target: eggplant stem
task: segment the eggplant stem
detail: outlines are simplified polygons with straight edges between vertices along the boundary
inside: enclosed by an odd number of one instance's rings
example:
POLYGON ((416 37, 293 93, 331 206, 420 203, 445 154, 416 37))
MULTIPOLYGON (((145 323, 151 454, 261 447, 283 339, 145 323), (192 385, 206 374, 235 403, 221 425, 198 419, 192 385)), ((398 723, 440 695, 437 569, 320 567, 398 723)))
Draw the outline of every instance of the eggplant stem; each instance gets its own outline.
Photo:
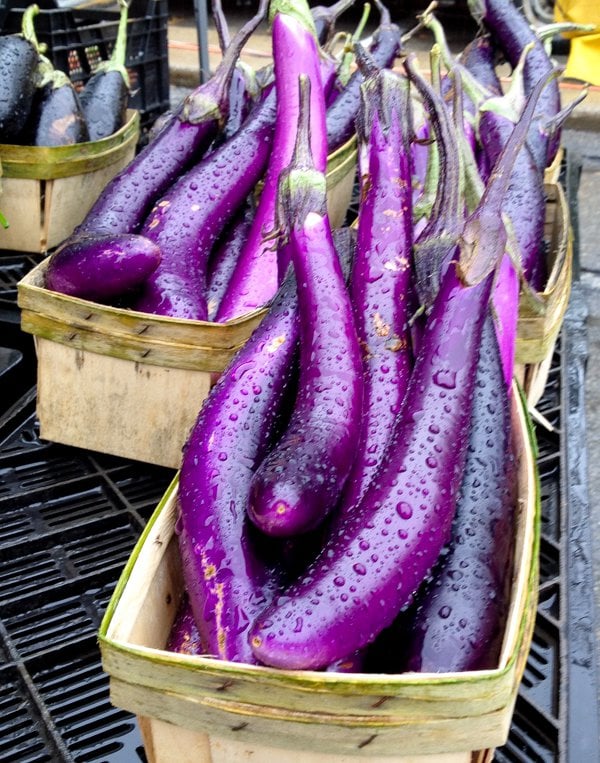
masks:
POLYGON ((212 13, 215 26, 222 55, 224 55, 231 42, 231 38, 227 21, 223 9, 221 0, 213 0, 212 5, 212 13))

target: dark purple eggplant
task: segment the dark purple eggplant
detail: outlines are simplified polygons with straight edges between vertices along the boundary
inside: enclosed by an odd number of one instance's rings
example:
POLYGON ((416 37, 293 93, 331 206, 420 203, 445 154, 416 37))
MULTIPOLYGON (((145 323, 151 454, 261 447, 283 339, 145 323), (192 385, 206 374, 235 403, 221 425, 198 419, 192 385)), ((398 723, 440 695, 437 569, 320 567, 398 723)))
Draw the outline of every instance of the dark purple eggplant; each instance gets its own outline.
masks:
POLYGON ((0 143, 22 143, 22 132, 29 116, 36 87, 35 82, 35 72, 38 62, 38 49, 33 26, 33 19, 39 12, 38 5, 31 5, 25 10, 22 20, 22 34, 6 35, 0 36, 0 143))
POLYGON ((45 276, 45 285, 48 289, 72 296, 97 301, 105 301, 121 296, 142 284, 157 267, 160 261, 160 250, 156 244, 143 236, 131 234, 96 236, 90 241, 83 239, 77 241, 68 247, 60 247, 50 256, 45 276))
POLYGON ((36 76, 37 88, 33 100, 26 131, 28 145, 55 147, 85 142, 90 139, 85 118, 79 97, 69 77, 64 73, 56 69, 46 57, 40 55, 36 76))
POLYGON ((256 659, 274 667, 297 669, 320 668, 372 643, 406 605, 432 570, 450 538, 467 450, 474 387, 482 328, 486 318, 494 273, 507 245, 501 215, 502 201, 517 153, 525 141, 540 91, 546 84, 544 77, 536 87, 498 162, 477 209, 467 218, 461 239, 461 257, 448 265, 428 319, 405 399, 381 467, 370 484, 357 511, 327 541, 321 553, 303 577, 276 599, 253 623, 248 633, 256 659), (464 286, 457 275, 464 279, 478 276, 476 285, 464 286))
POLYGON ((331 38, 334 32, 337 20, 342 14, 354 4, 354 0, 338 0, 329 6, 322 6, 322 5, 311 7, 311 12, 315 25, 318 40, 321 45, 325 45, 331 38))
MULTIPOLYGON (((357 69, 346 84, 343 91, 327 109, 326 118, 327 144, 330 152, 342 145, 355 134, 355 122, 360 103, 360 87, 363 81, 363 74, 357 69)), ((396 24, 392 23, 389 11, 379 0, 374 0, 381 14, 380 23, 373 37, 373 43, 370 48, 369 52, 375 64, 381 68, 390 67, 401 50, 401 30, 396 24)))
MULTIPOLYGON (((539 79, 551 73, 555 68, 544 46, 520 9, 510 0, 468 0, 469 9, 476 20, 483 23, 513 68, 516 67, 526 45, 532 44, 532 49, 527 56, 524 65, 524 75, 525 95, 529 96, 539 79)), ((558 82, 554 80, 549 82, 538 102, 538 110, 533 121, 528 138, 528 144, 537 166, 541 172, 553 161, 560 142, 560 131, 556 131, 550 139, 548 135, 547 122, 553 119, 561 109, 558 82)))
POLYGON ((81 103, 87 124, 90 140, 95 141, 112 135, 125 124, 130 88, 129 74, 125 67, 127 43, 128 0, 119 0, 120 16, 116 40, 110 59, 99 64, 87 82, 80 96, 81 103))
POLYGON ((244 128, 180 177, 157 203, 139 233, 156 242, 161 252, 161 263, 145 282, 139 297, 132 306, 137 310, 174 317, 197 320, 207 320, 206 275, 209 255, 218 236, 262 177, 270 155, 277 107, 275 89, 270 95, 257 103, 244 128))
POLYGON ((350 300, 334 245, 326 208, 326 182, 324 173, 316 168, 312 157, 309 122, 310 79, 304 74, 301 78, 301 108, 296 147, 289 169, 281 175, 279 195, 282 209, 280 220, 285 234, 289 236, 291 259, 298 285, 298 306, 300 322, 300 355, 298 388, 290 420, 282 437, 253 475, 248 512, 251 520, 264 534, 280 537, 292 537, 312 530, 320 525, 337 502, 351 467, 360 424, 362 396, 362 367, 350 300))
POLYGON ((164 127, 105 188, 82 222, 75 230, 69 239, 74 240, 83 234, 107 234, 129 233, 138 231, 155 201, 198 157, 206 149, 226 116, 229 86, 233 70, 242 47, 253 32, 263 20, 266 12, 267 0, 261 0, 258 13, 239 30, 213 76, 187 96, 164 127))
POLYGON ((492 318, 489 313, 483 328, 476 379, 467 455, 452 533, 452 540, 432 580, 423 593, 418 595, 413 615, 405 625, 406 633, 399 646, 404 658, 404 669, 408 671, 433 672, 451 672, 490 669, 497 667, 506 618, 515 532, 514 513, 516 502, 516 473, 511 441, 511 425, 508 391, 503 382, 503 371, 492 318))
MULTIPOLYGON (((205 401, 184 447, 180 479, 180 515, 176 527, 183 561, 184 580, 206 652, 227 659, 254 662, 247 640, 247 630, 251 620, 271 598, 281 583, 283 571, 274 571, 262 559, 246 511, 252 474, 267 452, 278 429, 288 384, 294 373, 299 330, 295 276, 291 270, 261 323, 224 372, 205 401)), ((348 230, 336 240, 343 270, 347 276, 354 238, 348 230)))

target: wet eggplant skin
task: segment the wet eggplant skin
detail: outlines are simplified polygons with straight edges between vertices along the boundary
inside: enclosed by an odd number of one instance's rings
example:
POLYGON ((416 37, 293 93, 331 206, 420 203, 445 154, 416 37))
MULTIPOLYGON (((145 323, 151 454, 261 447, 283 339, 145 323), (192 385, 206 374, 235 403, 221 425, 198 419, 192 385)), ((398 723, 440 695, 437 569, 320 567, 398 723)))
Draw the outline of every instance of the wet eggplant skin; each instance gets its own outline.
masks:
POLYGON ((21 133, 25 126, 31 110, 35 89, 34 73, 38 62, 38 55, 31 43, 18 35, 5 35, 0 38, 0 143, 21 142, 21 133))
POLYGON ((47 84, 40 88, 35 95, 30 116, 29 141, 30 145, 53 147, 81 143, 89 140, 88 129, 77 93, 72 86, 68 84, 57 87, 47 84))

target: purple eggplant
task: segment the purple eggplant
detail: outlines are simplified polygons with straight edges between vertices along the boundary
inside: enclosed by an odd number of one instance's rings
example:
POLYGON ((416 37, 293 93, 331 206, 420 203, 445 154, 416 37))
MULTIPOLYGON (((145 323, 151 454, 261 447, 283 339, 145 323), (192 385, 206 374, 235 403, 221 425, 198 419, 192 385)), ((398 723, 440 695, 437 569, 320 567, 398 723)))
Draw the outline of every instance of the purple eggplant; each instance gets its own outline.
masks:
POLYGON ((501 96, 504 91, 496 70, 495 55, 495 49, 492 41, 489 35, 478 36, 467 45, 462 52, 459 58, 460 62, 483 87, 493 96, 501 96))
POLYGON ((0 143, 20 143, 22 139, 22 132, 29 116, 36 87, 35 82, 35 71, 38 64, 38 48, 33 27, 33 19, 39 12, 38 5, 31 5, 24 11, 22 19, 22 32, 18 34, 0 36, 0 143))
POLYGON ((278 11, 278 2, 272 2, 270 12, 275 14, 272 21, 272 31, 277 109, 276 131, 271 149, 271 155, 253 224, 214 320, 221 322, 233 319, 264 305, 273 297, 278 285, 278 253, 273 238, 279 175, 289 164, 293 152, 299 111, 298 76, 306 73, 311 79, 311 129, 313 154, 317 168, 325 172, 327 157, 327 148, 322 138, 324 134, 325 106, 321 75, 320 56, 311 18, 302 12, 304 4, 295 5, 294 14, 278 11))
MULTIPOLYGON (((252 474, 267 452, 278 429, 288 386, 294 372, 299 330, 295 276, 290 270, 263 320, 247 342, 238 352, 205 401, 184 447, 179 489, 180 513, 176 528, 183 561, 184 580, 206 653, 241 661, 254 662, 247 640, 247 630, 251 621, 271 598, 281 583, 283 570, 269 567, 258 553, 256 533, 247 518, 246 510, 252 474)), ((347 272, 352 251, 352 237, 347 233, 336 240, 343 269, 347 272)))
POLYGON ((89 240, 81 239, 66 247, 60 247, 50 256, 45 276, 45 288, 71 296, 102 302, 121 296, 141 285, 158 266, 161 255, 159 247, 147 238, 136 234, 122 234, 120 235, 96 236, 89 240))
POLYGON ((362 86, 362 104, 358 121, 359 141, 368 147, 368 164, 362 177, 357 230, 357 248, 350 284, 356 328, 363 355, 363 399, 361 433, 356 448, 357 455, 346 483, 341 503, 335 517, 359 503, 383 456, 393 422, 401 407, 413 362, 409 327, 410 291, 412 279, 412 231, 411 170, 409 82, 386 69, 378 74, 367 78, 362 86))
POLYGON ((326 208, 326 183, 324 173, 316 169, 311 155, 308 106, 310 79, 302 75, 302 111, 295 152, 289 170, 282 174, 280 195, 282 199, 284 230, 289 237, 292 262, 298 285, 298 305, 300 320, 300 370, 297 393, 289 423, 281 439, 260 465, 253 477, 248 512, 253 523, 265 534, 280 537, 290 537, 310 531, 321 524, 338 499, 352 464, 359 427, 362 398, 362 374, 359 349, 350 300, 334 245, 326 208))
POLYGON ((508 392, 503 382, 503 371, 492 319, 489 313, 483 328, 477 370, 467 455, 452 533, 451 543, 425 592, 418 595, 414 615, 409 619, 407 637, 400 641, 406 671, 449 672, 497 668, 507 609, 514 535, 514 512, 516 501, 515 461, 511 445, 511 427, 508 392))
POLYGON ((127 42, 128 0, 119 0, 120 16, 116 40, 110 58, 98 65, 84 87, 80 97, 82 107, 88 129, 90 140, 95 141, 112 135, 125 124, 130 87, 129 74, 125 67, 127 42))
POLYGON ((447 267, 428 319, 405 399, 384 458, 359 507, 329 538, 320 555, 303 576, 280 596, 254 621, 248 633, 256 659, 279 668, 318 669, 372 643, 411 599, 431 571, 449 540, 467 451, 470 417, 481 334, 488 308, 494 272, 505 249, 506 237, 501 216, 502 201, 515 158, 526 137, 539 94, 546 83, 544 78, 535 88, 498 162, 477 209, 466 220, 461 240, 461 258, 447 267), (476 285, 464 286, 457 274, 462 278, 478 276, 476 285))
POLYGON ((213 76, 186 97, 168 122, 154 139, 143 148, 126 167, 109 182, 82 222, 75 230, 69 239, 74 240, 84 234, 109 233, 113 234, 137 232, 155 201, 207 147, 217 131, 220 123, 226 118, 229 85, 234 67, 243 46, 252 33, 263 20, 266 12, 267 0, 261 0, 257 14, 239 30, 213 76))
POLYGON ((88 141, 89 135, 84 113, 77 93, 71 81, 67 75, 55 69, 49 60, 40 56, 41 62, 38 67, 38 86, 34 96, 28 124, 26 128, 28 145, 52 147, 71 145, 88 141))
POLYGON ((436 138, 439 167, 438 174, 438 185, 433 207, 426 224, 416 236, 413 249, 416 279, 416 287, 421 305, 429 309, 439 286, 443 264, 454 252, 457 245, 463 218, 463 202, 460 192, 457 134, 448 111, 441 97, 418 72, 415 65, 415 54, 409 54, 404 63, 405 69, 410 80, 416 87, 422 98, 431 123, 431 129, 436 138))
POLYGON ((336 23, 340 15, 341 15, 354 4, 354 0, 338 0, 329 6, 312 6, 311 12, 314 22, 318 41, 322 45, 326 44, 331 38, 334 32, 336 23))
MULTIPOLYGON (((327 143, 330 152, 342 145, 355 135, 355 122, 360 104, 360 87, 363 81, 363 74, 357 69, 345 85, 344 89, 327 110, 326 119, 327 143)), ((381 68, 391 67, 394 60, 401 52, 401 30, 396 24, 392 23, 388 9, 378 0, 374 0, 381 14, 380 23, 374 35, 373 43, 370 48, 369 52, 375 64, 381 68)))
POLYGON ((276 113, 276 96, 273 88, 270 95, 257 103, 244 128, 180 177, 157 203, 142 227, 141 234, 156 242, 161 252, 161 260, 158 267, 145 282, 141 294, 132 307, 140 311, 186 319, 207 320, 206 273, 209 254, 216 239, 263 175, 270 153, 276 113))
POLYGON ((165 650, 184 654, 195 655, 199 655, 203 653, 202 643, 198 629, 195 622, 188 596, 185 593, 178 608, 168 639, 165 650))
POLYGON ((208 315, 209 320, 213 320, 224 293, 237 263, 238 258, 248 236, 256 210, 256 206, 253 194, 251 194, 236 215, 231 224, 225 229, 217 242, 208 262, 206 295, 208 315))
MULTIPOLYGON (((510 0, 467 0, 471 13, 478 22, 482 22, 506 57, 512 67, 516 66, 526 45, 532 44, 533 48, 527 57, 524 66, 525 95, 529 96, 539 79, 551 73, 555 68, 543 44, 527 21, 521 10, 510 0)), ((557 80, 552 80, 539 99, 537 112, 531 126, 528 144, 538 168, 542 172, 553 160, 560 142, 560 135, 558 131, 549 139, 547 131, 547 122, 553 119, 560 110, 560 95, 557 80)))

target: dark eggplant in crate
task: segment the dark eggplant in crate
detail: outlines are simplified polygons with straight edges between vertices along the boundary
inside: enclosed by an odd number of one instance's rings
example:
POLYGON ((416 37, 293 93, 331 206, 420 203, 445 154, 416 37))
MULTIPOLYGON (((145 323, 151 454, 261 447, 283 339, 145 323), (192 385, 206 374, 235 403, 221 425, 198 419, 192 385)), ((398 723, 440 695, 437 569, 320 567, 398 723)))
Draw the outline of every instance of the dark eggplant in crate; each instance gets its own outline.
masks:
POLYGON ((38 64, 38 50, 33 29, 33 18, 37 11, 35 6, 31 6, 23 13, 21 34, 4 35, 0 36, 0 143, 20 143, 22 132, 29 116, 35 91, 35 71, 38 64))

